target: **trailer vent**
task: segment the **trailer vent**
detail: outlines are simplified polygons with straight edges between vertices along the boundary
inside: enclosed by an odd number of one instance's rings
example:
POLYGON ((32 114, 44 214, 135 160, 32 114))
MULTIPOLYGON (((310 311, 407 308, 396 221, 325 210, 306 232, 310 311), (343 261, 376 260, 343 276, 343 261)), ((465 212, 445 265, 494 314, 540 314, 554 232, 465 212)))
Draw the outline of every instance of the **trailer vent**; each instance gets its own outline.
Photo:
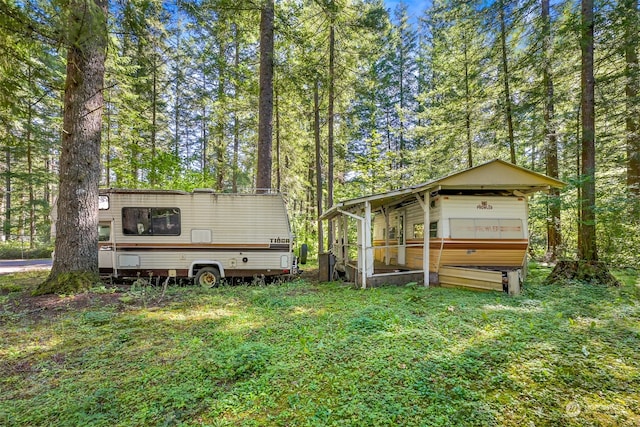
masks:
POLYGON ((207 229, 192 229, 191 232, 191 242, 194 243, 211 243, 212 239, 212 235, 211 230, 207 229))

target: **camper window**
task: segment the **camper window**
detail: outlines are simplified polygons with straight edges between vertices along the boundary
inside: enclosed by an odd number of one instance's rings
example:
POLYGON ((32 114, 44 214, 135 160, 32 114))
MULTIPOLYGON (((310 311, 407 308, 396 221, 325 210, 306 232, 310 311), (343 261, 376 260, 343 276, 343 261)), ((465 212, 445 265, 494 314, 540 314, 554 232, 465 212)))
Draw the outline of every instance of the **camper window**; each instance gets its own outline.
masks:
POLYGON ((111 227, 109 223, 102 223, 98 225, 98 229, 99 241, 103 242, 104 241, 109 241, 111 236, 111 227))
POLYGON ((108 210, 110 206, 109 201, 109 196, 105 195, 99 195, 99 210, 108 210))
POLYGON ((127 207, 122 209, 123 234, 128 235, 180 235, 181 231, 180 208, 135 208, 127 207))
POLYGON ((438 223, 436 220, 435 222, 431 222, 429 226, 429 234, 431 238, 437 238, 438 236, 438 223))

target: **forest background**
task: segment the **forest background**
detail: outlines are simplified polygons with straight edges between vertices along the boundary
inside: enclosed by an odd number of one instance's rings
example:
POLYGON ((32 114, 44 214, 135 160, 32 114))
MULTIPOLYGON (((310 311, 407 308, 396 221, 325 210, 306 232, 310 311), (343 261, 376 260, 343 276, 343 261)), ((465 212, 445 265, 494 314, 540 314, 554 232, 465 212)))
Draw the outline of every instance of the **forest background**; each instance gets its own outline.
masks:
MULTIPOLYGON (((581 193, 581 33, 580 4, 574 1, 435 1, 415 18, 403 2, 388 10, 381 1, 338 0, 282 1, 275 3, 273 146, 273 188, 286 194, 298 243, 317 241, 319 213, 338 200, 399 188, 448 174, 497 157, 568 182, 562 193, 534 196, 531 206, 531 254, 538 259, 576 256, 581 193), (562 235, 549 254, 548 230, 562 235)), ((109 2, 109 38, 105 79, 101 161, 103 187, 178 189, 212 188, 218 191, 250 191, 255 185, 257 153, 260 3, 249 1, 134 0, 109 2)), ((3 152, 1 207, 4 239, 39 243, 50 239, 50 208, 56 193, 65 72, 65 46, 55 40, 65 21, 63 1, 1 1, 0 6, 0 148, 3 152)), ((600 259, 616 266, 640 266, 640 114, 638 54, 640 24, 637 0, 595 2, 596 153, 596 228, 600 259)))

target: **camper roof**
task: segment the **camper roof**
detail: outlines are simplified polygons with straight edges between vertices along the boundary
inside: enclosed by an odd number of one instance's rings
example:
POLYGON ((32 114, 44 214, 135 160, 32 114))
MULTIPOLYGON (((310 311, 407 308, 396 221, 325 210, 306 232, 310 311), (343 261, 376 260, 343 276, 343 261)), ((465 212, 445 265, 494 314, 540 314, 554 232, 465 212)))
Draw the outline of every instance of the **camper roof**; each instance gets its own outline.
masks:
POLYGON ((128 189, 110 188, 108 189, 100 189, 99 192, 101 194, 112 194, 116 193, 121 194, 191 194, 185 191, 177 190, 169 190, 147 189, 128 189))

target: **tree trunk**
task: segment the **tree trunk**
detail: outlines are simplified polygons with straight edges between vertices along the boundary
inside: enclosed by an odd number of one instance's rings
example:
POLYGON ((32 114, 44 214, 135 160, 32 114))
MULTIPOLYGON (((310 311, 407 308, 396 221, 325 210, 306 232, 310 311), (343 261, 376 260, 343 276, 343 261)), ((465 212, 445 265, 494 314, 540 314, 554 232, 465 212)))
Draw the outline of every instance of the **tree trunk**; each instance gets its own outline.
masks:
MULTIPOLYGON (((208 183, 209 175, 208 147, 208 136, 207 129, 208 123, 206 103, 202 102, 202 113, 201 124, 202 128, 201 132, 202 136, 201 151, 201 158, 202 176, 203 182, 208 183)), ((204 73, 204 63, 203 66, 203 92, 207 92, 207 85, 206 76, 204 73)))
POLYGON ((5 175, 5 199, 3 228, 3 232, 6 241, 11 240, 12 214, 12 196, 11 198, 12 190, 12 181, 11 176, 12 172, 11 163, 12 159, 11 146, 7 143, 5 150, 5 160, 6 164, 5 175))
MULTIPOLYGON (((398 67, 399 77, 398 75, 399 87, 399 106, 400 110, 399 117, 399 141, 398 158, 399 168, 402 172, 405 166, 405 137, 404 133, 405 125, 404 121, 405 111, 405 86, 404 88, 405 75, 406 59, 404 55, 403 36, 403 27, 401 22, 398 29, 399 32, 398 37, 398 57, 399 55, 398 67)), ((402 180, 403 174, 401 171, 400 177, 402 180)))
MULTIPOLYGON (((238 166, 239 158, 239 129, 240 125, 238 116, 239 110, 237 103, 234 103, 233 126, 234 131, 233 142, 233 154, 232 177, 232 189, 233 193, 237 193, 238 189, 238 178, 239 164, 238 166)), ((237 24, 234 24, 234 70, 238 71, 240 62, 239 45, 239 32, 237 24)), ((234 81, 234 94, 237 98, 239 90, 238 77, 234 81)))
MULTIPOLYGON (((179 65, 175 65, 175 73, 174 80, 175 78, 174 94, 175 98, 174 125, 174 130, 173 153, 176 159, 179 159, 180 153, 180 130, 181 120, 180 109, 182 104, 181 101, 181 88, 184 83, 181 70, 179 65)), ((181 34, 180 29, 178 26, 176 37, 176 46, 175 51, 180 52, 181 50, 181 34)))
MULTIPOLYGON (((316 76, 314 87, 314 129, 315 149, 316 165, 315 169, 316 177, 316 192, 317 214, 317 219, 323 214, 322 204, 322 172, 321 149, 320 135, 319 92, 319 82, 316 76)), ((322 221, 318 219, 318 254, 324 253, 324 242, 323 225, 322 221)))
POLYGON ((638 88, 640 84, 640 74, 637 47, 639 42, 638 33, 638 0, 624 0, 624 32, 625 70, 626 119, 627 171, 627 187, 630 194, 639 202, 640 196, 640 103, 638 99, 638 88))
POLYGON ((151 106, 152 112, 151 135, 151 155, 149 167, 150 169, 150 183, 152 187, 156 187, 158 183, 157 147, 157 117, 158 103, 157 74, 158 72, 156 46, 154 41, 152 47, 154 51, 152 55, 152 93, 151 106))
POLYGON ((580 200, 581 218, 579 225, 579 239, 578 256, 581 261, 597 261, 595 203, 596 205, 595 182, 595 108, 594 91, 595 87, 594 70, 594 27, 593 0, 582 0, 582 20, 581 33, 582 67, 581 83, 582 95, 581 99, 582 119, 582 186, 582 196, 580 200))
POLYGON ((107 97, 105 104, 106 124, 106 145, 104 161, 103 160, 106 187, 111 189, 111 182, 110 178, 111 172, 111 110, 111 93, 110 89, 105 90, 107 97))
MULTIPOLYGON (((334 189, 333 185, 334 177, 334 127, 335 81, 335 26, 334 22, 335 18, 332 6, 331 11, 331 21, 329 29, 329 81, 328 128, 327 189, 327 209, 331 208, 334 202, 333 197, 334 189)), ((328 243, 328 248, 331 249, 334 237, 333 221, 328 221, 327 235, 328 243)))
POLYGON ((274 89, 274 93, 275 99, 274 98, 275 118, 275 126, 276 148, 275 150, 276 154, 276 189, 279 193, 281 190, 281 173, 282 169, 281 160, 281 150, 280 127, 280 123, 279 102, 278 93, 277 89, 274 89))
POLYGON ((271 187, 272 159, 272 137, 273 95, 273 74, 274 24, 274 0, 265 0, 261 13, 260 32, 260 39, 259 104, 258 157, 256 177, 256 187, 258 192, 268 192, 271 187))
POLYGON ((57 232, 54 263, 48 279, 38 287, 37 293, 68 293, 87 288, 99 280, 98 263, 98 190, 100 171, 100 151, 103 99, 103 87, 107 40, 107 0, 96 0, 92 2, 77 0, 70 2, 67 48, 67 72, 65 88, 62 144, 60 162, 57 232))
POLYGON ((224 134, 225 132, 225 123, 227 119, 225 109, 227 103, 224 89, 225 85, 225 65, 226 67, 225 43, 221 39, 219 46, 219 64, 218 68, 219 72, 217 96, 218 105, 217 118, 217 122, 216 162, 216 191, 223 192, 225 171, 225 156, 226 150, 224 134))
MULTIPOLYGON (((549 0, 543 0, 541 5, 543 56, 543 83, 545 92, 544 97, 544 126, 546 142, 545 152, 546 162, 546 172, 548 176, 559 179, 558 156, 558 143, 554 120, 554 89, 551 68, 552 48, 549 0)), ((560 193, 559 189, 553 188, 550 192, 548 198, 547 233, 547 250, 546 259, 553 262, 557 259, 562 242, 561 231, 561 214, 560 193)))
POLYGON ((469 168, 473 167, 472 138, 471 137, 471 106, 469 76, 469 70, 467 46, 466 38, 465 38, 463 47, 464 51, 464 55, 465 93, 465 122, 467 153, 467 160, 469 168))
MULTIPOLYGON (((35 203, 33 177, 33 154, 32 137, 34 105, 29 101, 27 115, 27 124, 25 137, 27 146, 27 153, 26 151, 27 161, 28 198, 29 220, 29 247, 34 248, 36 222, 35 213, 35 203)), ((27 72, 28 84, 30 88, 33 83, 30 79, 32 79, 31 67, 29 65, 27 72)))
POLYGON ((506 35, 505 9, 504 1, 502 1, 500 5, 500 22, 502 57, 503 79, 505 103, 505 114, 507 123, 508 135, 508 140, 510 152, 510 159, 512 164, 516 164, 516 156, 514 135, 512 111, 512 105, 509 82, 509 76, 507 52, 506 40, 507 34, 506 35))

